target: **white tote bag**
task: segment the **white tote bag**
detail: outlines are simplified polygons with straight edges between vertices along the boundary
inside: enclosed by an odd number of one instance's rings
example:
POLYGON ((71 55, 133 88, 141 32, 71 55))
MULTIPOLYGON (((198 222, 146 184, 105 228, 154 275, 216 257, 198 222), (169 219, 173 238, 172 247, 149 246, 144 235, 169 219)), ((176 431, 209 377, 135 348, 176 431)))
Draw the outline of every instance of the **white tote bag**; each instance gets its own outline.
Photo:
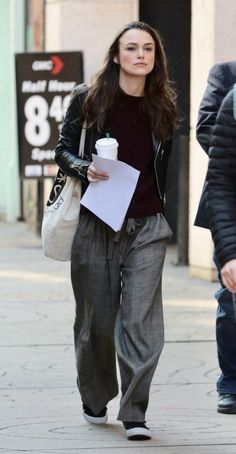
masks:
MULTIPOLYGON (((69 261, 71 258, 71 251, 73 239, 78 225, 80 209, 81 189, 81 181, 74 177, 67 176, 64 172, 59 169, 46 205, 43 218, 41 236, 42 240, 43 252, 45 256, 60 261, 69 261)), ((81 134, 79 151, 78 156, 83 157, 86 129, 85 124, 83 126, 81 134)))

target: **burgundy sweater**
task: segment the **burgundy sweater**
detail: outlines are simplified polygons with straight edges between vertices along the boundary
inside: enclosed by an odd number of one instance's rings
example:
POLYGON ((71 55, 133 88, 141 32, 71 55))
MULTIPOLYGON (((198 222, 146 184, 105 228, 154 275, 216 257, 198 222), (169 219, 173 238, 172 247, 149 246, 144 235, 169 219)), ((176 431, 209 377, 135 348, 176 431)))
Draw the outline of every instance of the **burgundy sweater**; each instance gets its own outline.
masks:
POLYGON ((140 174, 136 188, 127 213, 126 217, 140 217, 153 215, 163 211, 161 202, 158 193, 153 162, 154 157, 153 150, 149 117, 142 107, 143 98, 128 95, 120 91, 118 99, 112 112, 108 118, 105 127, 110 136, 116 138, 119 144, 118 151, 118 159, 130 165, 140 171, 140 174))

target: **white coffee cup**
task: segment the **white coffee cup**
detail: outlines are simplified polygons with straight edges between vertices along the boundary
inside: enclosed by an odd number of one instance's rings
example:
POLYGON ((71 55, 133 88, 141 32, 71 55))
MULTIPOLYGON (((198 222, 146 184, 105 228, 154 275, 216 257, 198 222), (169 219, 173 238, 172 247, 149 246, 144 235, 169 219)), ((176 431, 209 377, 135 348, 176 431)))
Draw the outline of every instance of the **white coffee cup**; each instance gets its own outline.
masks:
POLYGON ((97 140, 95 146, 97 151, 97 155, 104 158, 116 160, 117 159, 118 149, 118 143, 116 139, 112 138, 104 138, 97 140))

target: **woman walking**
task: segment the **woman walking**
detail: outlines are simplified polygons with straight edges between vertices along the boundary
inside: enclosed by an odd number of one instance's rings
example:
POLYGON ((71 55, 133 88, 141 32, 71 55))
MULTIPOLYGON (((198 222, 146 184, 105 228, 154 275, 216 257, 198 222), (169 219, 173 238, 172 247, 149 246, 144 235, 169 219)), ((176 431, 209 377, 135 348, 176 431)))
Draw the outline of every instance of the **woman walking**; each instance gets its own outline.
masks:
POLYGON ((122 421, 128 440, 150 439, 150 429, 146 426, 145 416, 148 404, 151 381, 163 347, 164 337, 162 299, 162 272, 167 243, 172 233, 163 215, 165 182, 168 158, 171 150, 171 138, 175 123, 175 94, 168 79, 166 60, 160 36, 153 28, 143 22, 132 22, 121 30, 109 48, 104 66, 89 89, 84 86, 77 87, 74 92, 63 124, 55 156, 56 162, 67 174, 82 179, 84 191, 89 184, 95 184, 108 179, 109 175, 96 167, 92 161, 96 140, 108 135, 119 141, 118 158, 140 171, 139 179, 121 230, 116 232, 88 210, 82 207, 78 228, 73 242, 71 264, 71 278, 76 304, 74 335, 78 385, 83 405, 83 415, 88 422, 98 424, 107 422, 107 404, 118 394, 118 386, 116 366, 116 354, 118 359, 121 382, 121 396, 118 420, 122 421), (78 158, 77 153, 82 125, 85 120, 87 126, 84 159, 78 158))

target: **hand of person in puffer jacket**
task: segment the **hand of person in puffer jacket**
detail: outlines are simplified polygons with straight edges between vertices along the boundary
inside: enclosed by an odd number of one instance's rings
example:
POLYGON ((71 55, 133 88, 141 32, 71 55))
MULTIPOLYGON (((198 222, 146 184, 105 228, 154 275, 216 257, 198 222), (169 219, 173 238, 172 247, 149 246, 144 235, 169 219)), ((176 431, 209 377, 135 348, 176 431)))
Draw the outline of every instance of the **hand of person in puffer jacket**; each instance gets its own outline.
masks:
POLYGON ((226 263, 221 270, 221 275, 224 286, 230 290, 230 291, 235 293, 236 291, 236 259, 233 259, 226 263))

